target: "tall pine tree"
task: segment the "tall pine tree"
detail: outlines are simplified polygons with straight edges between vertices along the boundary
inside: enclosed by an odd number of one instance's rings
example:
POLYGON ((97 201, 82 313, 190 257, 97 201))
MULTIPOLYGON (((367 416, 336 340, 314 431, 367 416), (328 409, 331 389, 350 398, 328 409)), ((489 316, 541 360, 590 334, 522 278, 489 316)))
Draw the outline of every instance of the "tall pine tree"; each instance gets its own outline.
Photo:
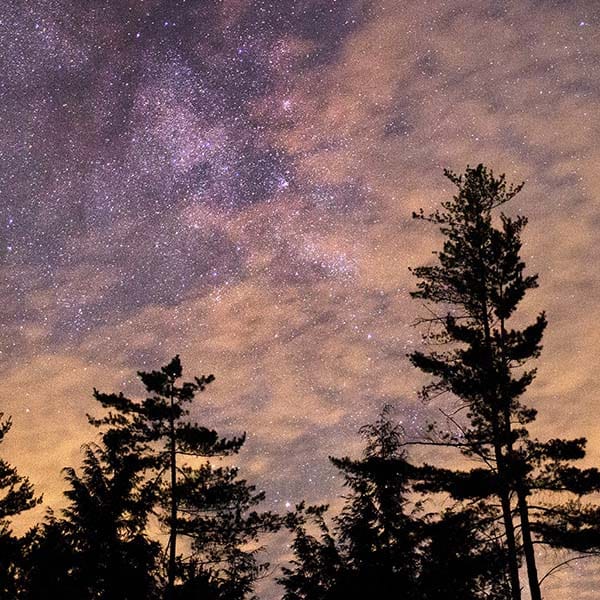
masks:
POLYGON ((440 313, 423 320, 429 326, 428 338, 434 342, 435 350, 427 352, 416 351, 409 356, 416 367, 433 376, 433 381, 423 389, 423 396, 428 399, 442 392, 450 392, 460 399, 466 409, 466 419, 460 423, 452 419, 457 428, 456 435, 444 436, 440 442, 458 446, 467 456, 481 458, 493 476, 488 477, 479 469, 466 474, 446 475, 447 483, 461 496, 485 497, 494 495, 500 499, 506 540, 512 600, 519 600, 521 596, 519 577, 519 549, 513 514, 518 512, 523 554, 526 561, 531 600, 541 600, 533 542, 533 530, 543 530, 533 524, 529 496, 539 490, 568 490, 576 494, 599 489, 596 469, 581 471, 568 463, 583 456, 584 440, 554 440, 544 443, 529 438, 528 425, 536 418, 536 411, 523 403, 522 397, 535 377, 535 369, 528 368, 528 363, 539 356, 546 319, 543 312, 528 326, 513 329, 510 323, 527 291, 537 287, 537 276, 525 274, 525 265, 520 256, 522 231, 527 222, 525 217, 512 218, 502 213, 494 218, 494 210, 512 200, 523 186, 507 186, 504 176, 496 177, 481 164, 460 176, 448 171, 444 173, 458 189, 453 199, 442 203, 442 209, 426 216, 422 211, 414 216, 437 225, 444 237, 443 249, 436 254, 436 264, 416 268, 413 272, 419 280, 413 296, 440 308, 440 313))
POLYGON ((254 541, 260 532, 276 527, 275 518, 269 513, 260 514, 249 510, 264 498, 244 481, 236 480, 236 469, 213 467, 208 460, 237 454, 246 437, 221 438, 215 431, 190 420, 189 416, 191 404, 197 394, 215 379, 213 375, 197 377, 192 381, 180 382, 183 370, 178 355, 158 371, 138 373, 148 395, 143 401, 129 399, 122 394, 107 394, 94 390, 95 398, 110 412, 102 418, 89 418, 92 424, 102 428, 105 442, 114 436, 127 438, 131 452, 145 461, 146 478, 150 482, 161 522, 168 533, 165 592, 167 600, 191 597, 196 591, 209 593, 213 597, 226 597, 224 590, 229 589, 231 598, 242 598, 250 589, 260 570, 254 553, 240 549, 243 544, 254 541), (191 542, 178 550, 182 535, 191 542))

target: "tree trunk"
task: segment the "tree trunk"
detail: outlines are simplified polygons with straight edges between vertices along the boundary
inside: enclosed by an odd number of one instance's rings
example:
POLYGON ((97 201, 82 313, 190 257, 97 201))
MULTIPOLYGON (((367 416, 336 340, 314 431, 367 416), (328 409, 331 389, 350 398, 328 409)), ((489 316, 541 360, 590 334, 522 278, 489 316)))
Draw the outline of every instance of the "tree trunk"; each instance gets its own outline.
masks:
POLYGON ((176 562, 176 550, 177 532, 176 528, 177 516, 176 481, 177 481, 176 460, 176 447, 175 430, 174 415, 173 411, 174 407, 174 396, 171 392, 170 405, 171 410, 170 415, 170 466, 171 486, 169 534, 169 552, 168 571, 167 598, 169 600, 174 598, 176 562))
POLYGON ((501 484, 499 493, 501 504, 503 520, 506 537, 508 567, 511 590, 511 600, 521 600, 521 591, 519 575, 518 554, 517 550, 514 526, 510 501, 510 492, 506 483, 505 473, 504 460, 500 446, 496 445, 495 450, 498 472, 501 484))
MULTIPOLYGON (((506 440, 502 440, 505 432, 501 432, 500 417, 500 410, 497 406, 498 400, 497 394, 492 394, 488 401, 491 406, 497 405, 492 414, 492 425, 494 444, 494 450, 500 486, 499 494, 501 503, 506 539, 508 567, 511 590, 511 600, 521 600, 521 591, 519 573, 518 554, 510 500, 510 488, 508 474, 508 470, 502 450, 503 442, 510 444, 510 431, 506 440)), ((486 347, 486 366, 489 373, 493 373, 492 346, 492 338, 489 324, 486 292, 482 292, 482 317, 486 347)))
POLYGON ((517 492, 518 496, 518 502, 523 541, 523 548, 526 561, 527 571, 531 600, 542 600, 541 592, 538 577, 530 525, 526 493, 520 485, 517 492))
MULTIPOLYGON (((533 546, 530 527, 526 494, 523 483, 520 479, 521 475, 516 475, 519 479, 516 485, 519 515, 521 523, 521 527, 523 542, 523 549, 525 557, 531 600, 541 600, 541 595, 533 546)), ((511 429, 510 412, 508 403, 503 397, 504 423, 505 433, 507 441, 507 449, 509 456, 513 455, 512 433, 511 429)), ((501 344, 500 349, 503 362, 508 370, 506 360, 504 346, 504 341, 506 337, 506 332, 504 319, 501 319, 501 344)))

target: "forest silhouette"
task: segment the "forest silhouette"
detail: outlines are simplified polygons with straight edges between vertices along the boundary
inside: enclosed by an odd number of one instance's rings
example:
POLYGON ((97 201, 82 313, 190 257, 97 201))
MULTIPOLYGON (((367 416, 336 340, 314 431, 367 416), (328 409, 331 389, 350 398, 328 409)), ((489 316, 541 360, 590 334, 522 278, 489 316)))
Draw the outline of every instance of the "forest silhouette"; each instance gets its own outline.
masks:
MULTIPOLYGON (((11 465, 0 459, 0 597, 8 599, 117 600, 188 599, 241 600, 254 597, 257 580, 271 576, 278 582, 283 600, 337 600, 353 598, 424 600, 543 600, 545 577, 535 561, 537 544, 570 551, 569 557, 597 556, 600 551, 600 508, 592 495, 600 491, 600 471, 575 465, 585 457, 585 438, 537 440, 529 432, 538 412, 525 403, 526 391, 536 376, 533 362, 540 357, 547 320, 542 311, 528 323, 519 308, 528 291, 538 286, 537 276, 528 273, 521 255, 521 237, 528 219, 508 216, 502 209, 522 190, 480 164, 460 175, 445 171, 457 192, 432 214, 416 213, 413 218, 438 228, 444 239, 431 264, 411 269, 417 285, 411 296, 423 302, 427 313, 416 322, 423 336, 423 347, 407 357, 429 380, 420 393, 423 401, 435 404, 440 394, 453 397, 456 409, 442 412, 441 421, 424 424, 424 436, 410 440, 393 417, 393 406, 384 406, 377 420, 361 428, 362 456, 329 458, 344 480, 343 506, 336 515, 325 505, 310 506, 298 498, 295 508, 284 515, 261 509, 265 496, 224 459, 242 451, 246 436, 227 437, 191 419, 190 410, 197 397, 212 386, 214 375, 201 375, 186 382, 178 355, 157 371, 137 373, 146 392, 142 400, 94 389, 97 410, 87 417, 96 440, 84 446, 81 466, 64 468, 66 507, 57 512, 48 509, 44 520, 19 537, 12 531, 13 518, 41 503, 39 491, 11 465), (269 533, 287 532, 293 559, 276 572, 261 558, 269 533), (439 447, 455 453, 456 463, 473 465, 470 469, 449 468, 447 459, 436 464, 418 462, 410 453, 414 446, 439 447)), ((0 442, 9 432, 13 422, 7 417, 0 425, 0 442)))

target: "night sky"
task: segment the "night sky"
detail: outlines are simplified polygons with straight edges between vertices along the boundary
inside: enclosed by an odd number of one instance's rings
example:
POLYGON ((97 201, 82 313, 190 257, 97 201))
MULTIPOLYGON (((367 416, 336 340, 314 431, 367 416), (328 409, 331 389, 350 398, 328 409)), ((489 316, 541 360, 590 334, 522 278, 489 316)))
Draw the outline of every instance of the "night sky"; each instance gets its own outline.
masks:
MULTIPOLYGON (((535 434, 589 437, 589 464, 600 465, 597 391, 600 386, 599 268, 600 186, 600 6, 597 0, 579 1, 221 0, 3 0, 0 11, 0 300, 0 405, 15 423, 1 450, 44 493, 46 505, 61 505, 61 466, 80 464, 80 445, 96 436, 84 414, 96 411, 91 390, 139 392, 135 370, 157 368, 179 352, 188 377, 213 372, 217 379, 197 402, 194 417, 224 433, 249 432, 239 461, 244 476, 268 491, 267 506, 285 511, 286 503, 332 501, 341 493, 340 482, 326 456, 359 452, 358 427, 373 418, 385 403, 392 403, 409 436, 417 434, 436 406, 422 406, 415 394, 424 380, 409 364, 405 354, 422 342, 412 323, 424 308, 408 297, 415 284, 407 268, 428 262, 441 240, 434 230, 410 219, 413 209, 432 209, 454 191, 441 172, 483 162, 525 188, 506 209, 530 216, 522 255, 531 271, 540 273, 540 287, 522 305, 529 318, 544 308, 550 320, 537 378, 526 400, 540 410, 535 434)), ((598 599, 600 579, 590 560, 562 572, 545 584, 547 600, 598 599)))

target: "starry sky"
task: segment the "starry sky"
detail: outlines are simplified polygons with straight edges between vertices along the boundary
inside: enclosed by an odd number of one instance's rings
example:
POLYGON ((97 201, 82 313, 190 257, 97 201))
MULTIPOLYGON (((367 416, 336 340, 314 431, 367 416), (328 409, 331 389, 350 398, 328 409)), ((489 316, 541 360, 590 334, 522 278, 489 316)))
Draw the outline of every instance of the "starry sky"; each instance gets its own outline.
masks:
MULTIPOLYGON (((139 392, 135 370, 157 368, 179 352, 188 376, 212 372, 217 378, 194 408, 195 418, 226 433, 249 432, 240 461, 245 476, 267 490, 269 506, 283 511, 287 502, 334 500, 342 490, 326 456, 359 452, 356 430, 391 402, 408 433, 415 436, 436 407, 422 405, 415 394, 423 381, 405 357, 421 340, 412 323, 424 308, 408 297, 414 283, 407 267, 426 263, 441 240, 435 231, 410 219, 412 210, 434 208, 453 191, 441 172, 483 162, 525 188, 507 209, 530 216, 522 255, 542 285, 523 302, 525 315, 547 309, 549 321, 538 377, 527 398, 540 412, 535 434, 588 436, 590 464, 600 464, 597 396, 600 368, 598 239, 600 174, 600 7, 596 0, 420 0, 98 0, 4 0, 0 14, 0 369, 0 406, 15 421, 2 452, 44 492, 46 505, 61 505, 61 466, 80 464, 80 445, 95 438, 84 414, 95 411, 91 390, 139 392)), ((547 600, 597 598, 600 580, 583 562, 547 581, 547 600)))

